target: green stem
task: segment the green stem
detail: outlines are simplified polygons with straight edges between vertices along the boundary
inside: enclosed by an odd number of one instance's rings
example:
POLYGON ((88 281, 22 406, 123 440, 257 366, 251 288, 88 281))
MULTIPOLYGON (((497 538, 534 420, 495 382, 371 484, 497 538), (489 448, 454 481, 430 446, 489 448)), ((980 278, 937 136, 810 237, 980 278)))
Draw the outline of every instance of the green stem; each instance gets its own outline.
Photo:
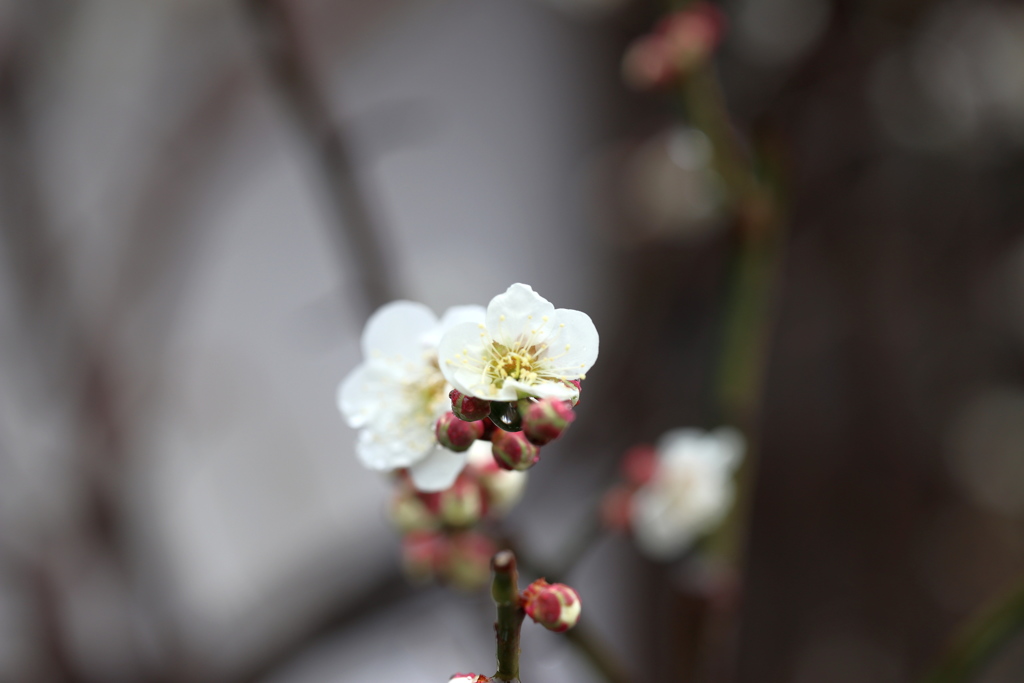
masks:
POLYGON ((954 645, 925 679, 925 683, 959 683, 970 681, 995 654, 1015 635, 1024 630, 1024 581, 995 603, 983 610, 967 624, 954 645))
POLYGON ((492 583, 492 596, 497 608, 497 621, 495 622, 497 670, 493 678, 503 681, 519 681, 520 630, 525 614, 520 604, 516 558, 511 550, 503 550, 495 555, 492 561, 493 578, 492 583))

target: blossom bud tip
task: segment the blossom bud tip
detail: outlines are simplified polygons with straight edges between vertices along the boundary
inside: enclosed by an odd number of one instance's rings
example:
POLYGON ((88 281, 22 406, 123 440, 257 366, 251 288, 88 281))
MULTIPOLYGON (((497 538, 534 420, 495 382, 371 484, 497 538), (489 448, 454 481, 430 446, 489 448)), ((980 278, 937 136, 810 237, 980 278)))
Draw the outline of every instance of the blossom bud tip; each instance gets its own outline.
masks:
POLYGON ((492 436, 492 453, 497 464, 503 469, 521 471, 531 468, 539 459, 539 448, 528 440, 522 432, 505 432, 498 430, 492 436))
POLYGON ((480 422, 465 422, 450 412, 438 419, 435 429, 435 433, 438 443, 452 451, 461 452, 469 449, 473 442, 483 436, 485 426, 480 422))
POLYGON ((474 422, 487 417, 490 413, 491 407, 489 401, 463 394, 456 389, 452 389, 449 393, 449 397, 451 401, 452 411, 460 420, 474 422))
POLYGON ((542 446, 559 437, 575 419, 575 414, 568 402, 546 398, 539 401, 531 403, 524 412, 522 421, 523 431, 529 441, 535 445, 542 446))
POLYGON ((575 590, 563 583, 548 584, 545 579, 539 579, 528 586, 522 593, 522 606, 526 613, 536 622, 548 629, 557 632, 563 632, 573 627, 578 622, 581 611, 581 602, 575 590))

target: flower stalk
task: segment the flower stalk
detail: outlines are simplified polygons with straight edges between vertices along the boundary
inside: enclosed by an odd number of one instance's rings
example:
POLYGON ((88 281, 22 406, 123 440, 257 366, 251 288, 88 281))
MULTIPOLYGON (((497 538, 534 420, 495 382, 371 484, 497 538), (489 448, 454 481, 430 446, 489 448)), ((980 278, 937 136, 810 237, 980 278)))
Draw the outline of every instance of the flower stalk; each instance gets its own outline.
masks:
POLYGON ((520 632, 525 613, 522 609, 518 586, 518 575, 515 555, 509 550, 503 550, 495 555, 492 561, 492 597, 497 608, 497 619, 495 623, 497 670, 493 678, 500 681, 519 681, 520 632))

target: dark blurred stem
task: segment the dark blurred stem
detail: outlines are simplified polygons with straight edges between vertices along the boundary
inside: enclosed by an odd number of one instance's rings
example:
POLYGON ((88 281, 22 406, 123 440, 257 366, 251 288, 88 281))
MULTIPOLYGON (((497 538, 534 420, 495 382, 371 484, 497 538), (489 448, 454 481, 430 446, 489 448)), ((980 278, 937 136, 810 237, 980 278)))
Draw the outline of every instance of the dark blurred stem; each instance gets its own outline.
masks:
POLYGON ((953 646, 925 679, 925 683, 960 683, 973 680, 987 662, 1015 635, 1024 631, 1024 581, 994 604, 983 610, 966 625, 953 646))
POLYGON ((520 636, 522 624, 525 614, 520 604, 516 559, 513 551, 505 550, 496 554, 492 560, 492 596, 497 608, 497 619, 495 623, 497 670, 493 678, 503 681, 519 681, 520 636))
POLYGON ((347 140, 338 124, 333 120, 327 98, 310 69, 302 44, 291 3, 286 0, 243 0, 243 4, 252 20, 257 47, 268 74, 281 99, 295 120, 302 139, 312 157, 316 159, 323 178, 324 188, 336 221, 341 251, 347 252, 342 263, 356 272, 368 312, 395 298, 395 289, 379 231, 376 225, 347 140))

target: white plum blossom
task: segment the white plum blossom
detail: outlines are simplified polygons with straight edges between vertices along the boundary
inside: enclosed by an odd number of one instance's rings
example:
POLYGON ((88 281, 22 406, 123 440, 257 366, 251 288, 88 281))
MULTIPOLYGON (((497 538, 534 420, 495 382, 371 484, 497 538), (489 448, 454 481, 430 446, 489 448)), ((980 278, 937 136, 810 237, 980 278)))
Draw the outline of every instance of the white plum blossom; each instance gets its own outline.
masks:
POLYGON ((367 468, 383 472, 409 467, 411 477, 417 488, 424 491, 439 491, 449 487, 464 467, 468 455, 450 451, 437 444, 434 431, 436 420, 449 409, 448 394, 451 388, 438 368, 436 345, 447 329, 460 324, 475 325, 484 320, 485 310, 477 305, 450 308, 440 320, 426 305, 408 301, 395 301, 380 308, 367 321, 361 341, 364 360, 339 385, 337 397, 338 407, 350 426, 360 430, 356 448, 360 460, 367 468))
POLYGON ((680 554, 699 536, 711 530, 723 519, 733 503, 734 495, 733 473, 743 457, 744 441, 740 433, 732 428, 722 428, 706 433, 696 429, 676 429, 664 434, 657 446, 657 464, 650 479, 634 493, 631 504, 630 521, 635 541, 644 553, 656 559, 669 559, 680 554))
POLYGON ((583 378, 598 357, 599 336, 589 316, 579 311, 556 308, 526 284, 511 285, 506 292, 493 298, 487 308, 486 319, 481 323, 464 323, 453 327, 444 334, 438 347, 441 373, 461 393, 492 401, 514 401, 525 396, 571 400, 578 397, 578 390, 570 381, 583 378))

